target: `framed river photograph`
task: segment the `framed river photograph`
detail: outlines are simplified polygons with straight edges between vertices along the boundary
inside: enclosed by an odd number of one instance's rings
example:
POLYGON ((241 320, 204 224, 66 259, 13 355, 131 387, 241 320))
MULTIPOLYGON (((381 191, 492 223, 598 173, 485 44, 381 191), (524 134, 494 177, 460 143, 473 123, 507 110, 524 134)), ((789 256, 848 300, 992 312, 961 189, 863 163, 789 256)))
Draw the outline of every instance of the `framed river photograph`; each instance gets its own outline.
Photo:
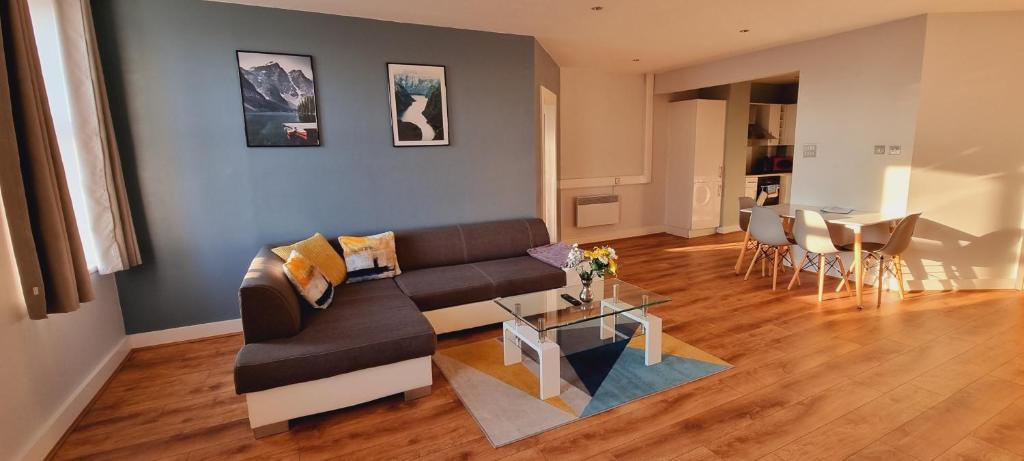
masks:
POLYGON ((251 147, 274 147, 317 146, 321 143, 312 57, 307 55, 245 51, 238 50, 237 58, 247 145, 251 147))
POLYGON ((450 141, 445 73, 445 66, 388 63, 388 72, 393 145, 397 147, 449 145, 450 141))

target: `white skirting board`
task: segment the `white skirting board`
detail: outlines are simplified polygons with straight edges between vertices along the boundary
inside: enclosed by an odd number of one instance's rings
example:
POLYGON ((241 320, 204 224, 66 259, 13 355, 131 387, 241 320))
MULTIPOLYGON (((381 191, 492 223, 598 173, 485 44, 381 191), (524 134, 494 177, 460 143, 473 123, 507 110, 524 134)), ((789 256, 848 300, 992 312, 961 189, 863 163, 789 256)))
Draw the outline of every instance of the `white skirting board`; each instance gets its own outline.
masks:
POLYGON ((111 351, 97 366, 89 376, 72 394, 61 406, 54 416, 38 431, 33 441, 24 452, 12 459, 25 460, 44 460, 75 421, 114 373, 132 349, 126 336, 111 351))
POLYGON ((566 243, 578 243, 582 244, 596 242, 642 236, 666 232, 665 226, 647 226, 640 227, 602 231, 592 231, 589 229, 579 235, 567 236, 563 235, 562 241, 566 243))
POLYGON ((716 233, 716 228, 696 229, 685 229, 672 226, 666 226, 666 232, 670 234, 686 238, 692 238, 712 235, 716 233))
POLYGON ((168 329, 155 331, 132 334, 127 337, 132 349, 191 340, 232 333, 238 333, 242 331, 241 319, 228 320, 168 329))
MULTIPOLYGON (((980 290, 1019 290, 1016 279, 927 279, 923 280, 907 280, 907 289, 914 291, 939 291, 952 290, 957 291, 980 290)), ((909 276, 909 271, 905 270, 905 274, 909 276)))

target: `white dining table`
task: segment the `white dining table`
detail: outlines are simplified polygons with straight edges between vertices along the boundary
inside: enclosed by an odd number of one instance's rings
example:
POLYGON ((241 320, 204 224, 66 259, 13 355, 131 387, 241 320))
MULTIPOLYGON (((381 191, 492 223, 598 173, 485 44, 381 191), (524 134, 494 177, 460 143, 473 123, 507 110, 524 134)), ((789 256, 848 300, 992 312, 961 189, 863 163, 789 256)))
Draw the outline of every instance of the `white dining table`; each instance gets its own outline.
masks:
MULTIPOLYGON (((766 207, 776 210, 783 219, 793 219, 796 215, 796 211, 801 209, 817 211, 823 215, 824 219, 828 222, 844 226, 852 231, 854 235, 854 260, 850 270, 854 270, 856 299, 858 306, 863 306, 863 287, 864 271, 862 261, 862 229, 876 224, 889 223, 903 219, 911 213, 898 213, 855 210, 848 214, 824 213, 821 206, 794 204, 780 204, 766 207)), ((744 241, 750 240, 749 225, 744 241)), ((750 213, 750 208, 740 209, 741 212, 750 213)), ((737 272, 740 263, 737 261, 737 272)))

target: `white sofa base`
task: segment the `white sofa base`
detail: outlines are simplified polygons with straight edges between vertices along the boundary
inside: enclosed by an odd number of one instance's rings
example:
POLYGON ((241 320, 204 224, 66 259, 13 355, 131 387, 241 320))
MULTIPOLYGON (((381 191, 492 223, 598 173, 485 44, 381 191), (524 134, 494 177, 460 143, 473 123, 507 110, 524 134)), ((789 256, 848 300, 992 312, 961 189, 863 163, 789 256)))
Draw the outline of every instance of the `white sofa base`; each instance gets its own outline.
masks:
POLYGON ((437 334, 441 334, 488 325, 501 323, 512 318, 510 314, 504 310, 492 300, 484 301, 455 306, 423 312, 437 334))
POLYGON ((291 419, 355 405, 391 395, 410 391, 415 398, 428 394, 423 388, 429 389, 432 383, 431 356, 417 358, 320 379, 245 394, 250 424, 258 437, 288 430, 287 422, 291 419))
MULTIPOLYGON (((441 334, 489 325, 502 323, 513 318, 510 314, 496 304, 493 299, 423 312, 437 334, 441 334)), ((566 274, 567 286, 580 284, 579 274, 574 270, 563 270, 566 274)), ((602 281, 596 280, 594 287, 596 289, 602 281)))

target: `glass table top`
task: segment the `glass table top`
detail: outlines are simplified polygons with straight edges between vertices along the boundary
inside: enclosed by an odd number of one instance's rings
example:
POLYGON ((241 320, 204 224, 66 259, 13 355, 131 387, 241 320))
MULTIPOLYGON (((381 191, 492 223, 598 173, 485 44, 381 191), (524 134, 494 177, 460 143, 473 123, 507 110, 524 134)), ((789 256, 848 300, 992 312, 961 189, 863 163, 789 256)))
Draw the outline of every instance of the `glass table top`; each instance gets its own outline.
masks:
POLYGON ((578 300, 579 295, 583 287, 578 284, 555 289, 495 299, 496 303, 519 320, 541 332, 612 315, 623 312, 638 311, 668 302, 669 298, 617 279, 595 280, 591 288, 594 300, 576 307, 560 296, 567 294, 578 300))

